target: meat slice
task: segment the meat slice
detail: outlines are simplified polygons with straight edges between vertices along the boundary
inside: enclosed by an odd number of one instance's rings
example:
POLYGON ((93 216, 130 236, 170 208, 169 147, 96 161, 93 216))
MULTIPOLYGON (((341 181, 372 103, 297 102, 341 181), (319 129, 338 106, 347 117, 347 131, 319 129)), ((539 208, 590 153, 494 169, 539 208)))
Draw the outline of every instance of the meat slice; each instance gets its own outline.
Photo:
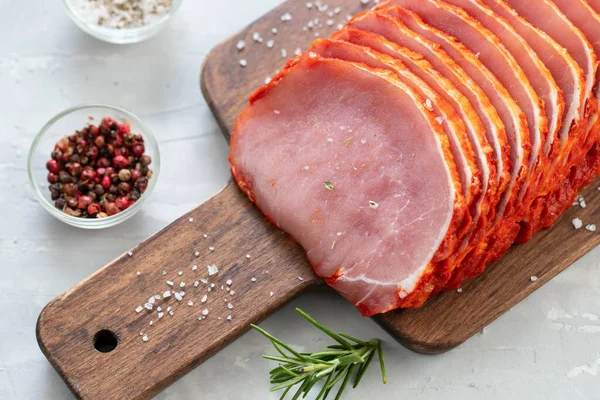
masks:
POLYGON ((479 229, 479 219, 481 215, 486 216, 489 211, 489 207, 496 190, 495 180, 496 174, 496 168, 493 158, 493 151, 485 136, 485 129, 475 110, 469 101, 450 80, 437 71, 421 54, 412 51, 405 47, 400 46, 379 35, 351 28, 345 28, 332 35, 332 39, 343 40, 361 46, 365 46, 378 52, 400 60, 407 68, 420 78, 453 107, 454 112, 464 123, 470 144, 476 158, 476 164, 480 174, 481 190, 472 203, 471 211, 472 223, 475 228, 473 233, 479 229))
POLYGON ((431 41, 439 45, 456 63, 462 67, 478 86, 482 88, 497 111, 505 127, 509 141, 511 162, 512 162, 511 178, 507 189, 504 193, 497 208, 496 220, 500 220, 504 212, 511 213, 519 194, 521 187, 525 184, 528 177, 528 164, 530 149, 529 133, 526 119, 518 105, 505 88, 491 72, 483 65, 476 55, 451 36, 425 23, 417 14, 397 6, 381 8, 381 12, 385 13, 401 20, 407 27, 431 41))
POLYGON ((412 296, 422 292, 423 284, 433 273, 430 261, 436 251, 454 239, 454 230, 465 211, 457 169, 442 127, 425 105, 425 100, 397 78, 392 71, 371 68, 360 64, 310 55, 291 62, 268 84, 251 97, 251 104, 238 119, 232 135, 230 158, 233 174, 239 185, 267 216, 302 245, 315 269, 332 286, 367 315, 384 312, 397 307, 410 305, 412 296))
MULTIPOLYGON (((558 8, 555 4, 548 0, 541 0, 524 2, 520 0, 509 0, 505 2, 516 11, 519 15, 550 36, 567 50, 583 70, 585 79, 585 95, 586 107, 596 108, 596 103, 592 95, 592 89, 594 84, 597 67, 597 58, 592 46, 583 34, 558 8)), ((575 164, 579 164, 585 155, 575 149, 575 153, 571 155, 571 149, 569 149, 569 157, 575 164)), ((552 178, 561 180, 568 173, 569 167, 566 161, 564 161, 558 178, 553 176, 552 178)), ((580 132, 572 131, 577 137, 569 141, 571 146, 578 141, 579 135, 587 135, 587 129, 581 129, 580 132)), ((585 118, 586 114, 581 114, 579 118, 585 118)))
MULTIPOLYGON (((473 215, 476 202, 481 191, 481 175, 475 163, 475 154, 467 136, 465 124, 447 101, 424 81, 417 76, 400 61, 394 58, 378 52, 370 48, 338 40, 324 39, 317 39, 307 53, 315 53, 326 58, 335 58, 352 62, 361 63, 373 68, 388 69, 395 72, 400 80, 425 99, 425 107, 433 113, 436 120, 443 127, 450 144, 450 147, 460 175, 462 191, 467 207, 470 211, 460 223, 460 228, 457 229, 457 234, 460 239, 474 231, 473 215)), ((437 256, 446 258, 457 250, 453 248, 446 248, 444 252, 437 256)))
MULTIPOLYGON (((515 116, 522 111, 527 119, 528 135, 529 141, 520 142, 525 146, 530 146, 530 153, 522 161, 528 163, 529 179, 522 183, 518 197, 513 200, 523 202, 523 198, 531 181, 531 177, 538 177, 544 164, 545 158, 540 148, 548 130, 546 115, 543 105, 529 81, 525 73, 513 56, 501 43, 495 35, 461 9, 439 0, 388 0, 380 6, 397 5, 418 15, 423 22, 446 35, 438 35, 440 44, 459 50, 467 48, 484 65, 504 88, 504 93, 508 93, 517 105, 513 112, 515 116)), ((518 135, 522 134, 518 126, 515 131, 518 135)), ((519 146, 519 142, 515 142, 515 146, 519 146)))
POLYGON ((569 152, 568 146, 570 137, 575 132, 581 131, 581 122, 580 117, 584 115, 585 93, 585 79, 583 71, 567 51, 547 34, 533 26, 505 3, 499 0, 479 0, 490 8, 496 15, 509 23, 515 30, 531 47, 549 69, 557 84, 563 92, 565 103, 565 108, 558 135, 558 140, 553 151, 552 163, 545 180, 547 184, 539 188, 540 194, 544 195, 548 193, 557 182, 549 177, 554 175, 553 171, 557 165, 562 165, 569 152))
MULTIPOLYGON (((448 79, 470 103, 483 125, 484 133, 480 140, 486 140, 492 147, 492 159, 493 163, 489 170, 495 173, 486 193, 489 197, 488 213, 480 216, 478 227, 480 230, 488 227, 489 221, 495 220, 495 210, 501 195, 505 190, 510 179, 510 162, 506 132, 497 112, 486 95, 480 87, 474 83, 467 73, 449 57, 449 55, 436 44, 428 40, 409 29, 399 20, 388 15, 371 11, 368 11, 358 15, 348 22, 346 29, 360 30, 385 37, 389 41, 405 48, 416 54, 420 54, 423 60, 431 64, 435 70, 448 79)), ((408 66, 412 64, 403 59, 408 66)))
MULTIPOLYGON (((546 175, 551 163, 546 159, 553 159, 556 155, 558 148, 554 143, 557 142, 564 112, 564 99, 563 92, 556 83, 550 71, 540 58, 523 37, 518 34, 508 21, 498 15, 480 0, 443 0, 447 3, 461 8, 477 21, 494 34, 519 64, 539 98, 543 101, 545 113, 548 120, 548 131, 545 139, 541 138, 541 143, 544 143, 544 147, 538 151, 544 151, 544 158, 540 157, 536 174, 539 178, 536 183, 530 186, 530 196, 531 200, 538 195, 538 185, 542 177, 546 175)), ((532 146, 532 159, 535 158, 536 147, 532 146)), ((532 126, 530 120, 528 120, 530 128, 532 126)), ((533 167, 530 163, 530 171, 533 167)))

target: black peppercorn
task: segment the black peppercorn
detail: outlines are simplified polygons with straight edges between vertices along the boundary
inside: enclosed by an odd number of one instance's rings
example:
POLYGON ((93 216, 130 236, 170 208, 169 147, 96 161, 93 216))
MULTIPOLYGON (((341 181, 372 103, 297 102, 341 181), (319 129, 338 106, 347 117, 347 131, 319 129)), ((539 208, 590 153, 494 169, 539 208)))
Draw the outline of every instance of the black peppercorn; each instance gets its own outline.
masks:
POLYGON ((57 198, 55 202, 55 207, 62 210, 63 209, 66 207, 67 203, 67 201, 63 198, 57 198))

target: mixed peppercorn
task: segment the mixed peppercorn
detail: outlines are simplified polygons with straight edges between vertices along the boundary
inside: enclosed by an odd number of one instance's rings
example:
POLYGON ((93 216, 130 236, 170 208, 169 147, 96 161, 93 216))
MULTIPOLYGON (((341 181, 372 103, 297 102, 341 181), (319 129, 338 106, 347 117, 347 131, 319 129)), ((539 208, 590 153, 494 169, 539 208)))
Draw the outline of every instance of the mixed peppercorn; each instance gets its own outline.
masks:
POLYGON ((126 209, 139 200, 147 187, 153 172, 149 167, 153 159, 146 154, 143 136, 131 133, 129 124, 120 123, 109 117, 105 117, 97 127, 91 124, 69 136, 62 137, 56 145, 46 166, 49 172, 47 178, 52 199, 56 207, 73 216, 85 218, 102 218, 116 214, 126 209))

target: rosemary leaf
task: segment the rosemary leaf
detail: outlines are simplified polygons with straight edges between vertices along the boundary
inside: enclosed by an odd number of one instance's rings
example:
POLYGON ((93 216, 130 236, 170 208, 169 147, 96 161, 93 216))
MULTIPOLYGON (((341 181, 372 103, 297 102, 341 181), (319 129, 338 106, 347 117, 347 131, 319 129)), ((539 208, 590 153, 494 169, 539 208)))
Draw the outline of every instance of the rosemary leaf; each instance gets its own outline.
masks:
POLYGON ((286 396, 294 386, 299 385, 290 400, 297 400, 301 397, 306 397, 316 384, 325 380, 316 398, 318 400, 326 400, 334 387, 341 383, 335 399, 339 400, 355 370, 354 387, 359 384, 377 352, 379 358, 383 382, 387 383, 387 378, 380 340, 363 341, 344 333, 335 333, 322 325, 298 308, 298 313, 310 323, 336 341, 338 344, 327 346, 327 349, 316 352, 298 352, 291 347, 255 325, 250 325, 256 330, 271 341, 279 355, 262 355, 266 359, 281 363, 269 372, 271 387, 270 391, 284 390, 280 400, 284 400, 286 396), (348 340, 355 343, 351 344, 348 340))
POLYGON ((329 329, 320 324, 302 310, 296 307, 296 311, 307 320, 316 327, 332 338, 340 344, 348 349, 353 349, 352 345, 345 340, 341 337, 329 329))

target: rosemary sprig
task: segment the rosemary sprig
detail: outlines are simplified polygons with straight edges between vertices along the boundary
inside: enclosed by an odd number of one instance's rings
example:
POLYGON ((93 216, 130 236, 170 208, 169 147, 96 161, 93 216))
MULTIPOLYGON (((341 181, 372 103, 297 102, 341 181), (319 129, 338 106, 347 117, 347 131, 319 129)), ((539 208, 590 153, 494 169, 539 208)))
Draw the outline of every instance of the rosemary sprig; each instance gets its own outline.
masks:
POLYGON ((362 341, 344 333, 335 333, 316 321, 303 311, 297 308, 296 311, 309 322, 338 343, 330 346, 325 350, 311 353, 300 353, 259 327, 253 324, 251 326, 271 341, 279 355, 262 355, 266 359, 279 362, 278 366, 270 371, 271 392, 285 390, 279 400, 284 399, 294 386, 299 385, 293 395, 292 400, 303 398, 310 392, 317 383, 325 380, 315 400, 325 400, 336 385, 341 382, 335 400, 340 398, 350 380, 354 375, 353 388, 357 387, 374 357, 376 352, 379 359, 383 383, 387 383, 387 378, 380 340, 362 341))

